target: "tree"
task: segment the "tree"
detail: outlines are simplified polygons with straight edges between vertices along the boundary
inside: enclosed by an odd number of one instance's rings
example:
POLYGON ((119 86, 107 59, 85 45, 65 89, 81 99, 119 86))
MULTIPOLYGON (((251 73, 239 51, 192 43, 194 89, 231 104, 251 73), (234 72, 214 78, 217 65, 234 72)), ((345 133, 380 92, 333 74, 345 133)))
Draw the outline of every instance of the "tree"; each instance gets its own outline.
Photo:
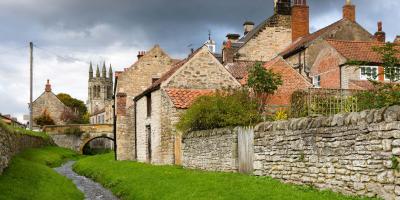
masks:
POLYGON ((76 99, 72 97, 68 94, 63 93, 59 93, 57 96, 60 100, 65 105, 70 108, 70 110, 66 110, 62 115, 63 121, 65 121, 68 123, 86 124, 90 122, 89 121, 86 116, 87 116, 87 110, 86 106, 82 100, 76 99))
POLYGON ((54 121, 49 114, 47 110, 44 110, 42 114, 34 119, 35 123, 41 127, 48 125, 55 125, 55 122, 54 121))
POLYGON ((264 68, 261 62, 257 62, 251 69, 250 67, 248 78, 248 85, 252 90, 255 95, 259 100, 259 112, 262 113, 264 112, 266 102, 268 98, 268 96, 274 94, 278 87, 283 84, 283 82, 280 74, 277 74, 268 69, 264 68))
POLYGON ((399 51, 396 44, 394 44, 389 42, 385 44, 385 45, 377 47, 373 47, 373 51, 374 51, 378 53, 380 57, 382 62, 382 66, 384 69, 385 76, 389 79, 391 83, 396 82, 400 80, 400 66, 399 51))

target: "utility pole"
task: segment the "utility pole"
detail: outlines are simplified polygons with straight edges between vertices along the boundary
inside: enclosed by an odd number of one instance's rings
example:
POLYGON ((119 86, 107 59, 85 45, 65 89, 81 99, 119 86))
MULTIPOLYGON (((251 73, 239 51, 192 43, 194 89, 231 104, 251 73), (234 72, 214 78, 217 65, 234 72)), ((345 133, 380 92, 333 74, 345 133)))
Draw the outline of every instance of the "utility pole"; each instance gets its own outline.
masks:
POLYGON ((30 97, 29 110, 30 114, 29 119, 29 129, 32 130, 33 116, 33 110, 32 106, 33 100, 33 43, 31 42, 29 43, 30 47, 30 97))

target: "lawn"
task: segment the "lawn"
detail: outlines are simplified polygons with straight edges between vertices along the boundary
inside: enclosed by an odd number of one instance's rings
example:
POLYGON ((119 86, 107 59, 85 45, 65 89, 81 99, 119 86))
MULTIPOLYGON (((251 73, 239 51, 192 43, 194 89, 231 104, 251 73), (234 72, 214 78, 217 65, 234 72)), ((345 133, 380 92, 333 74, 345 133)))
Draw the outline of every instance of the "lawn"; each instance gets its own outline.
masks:
POLYGON ((10 165, 0 177, 0 200, 53 200, 57 199, 68 200, 82 200, 84 196, 71 181, 55 172, 52 167, 60 166, 64 161, 78 158, 78 155, 72 151, 57 147, 44 147, 46 148, 34 149, 29 149, 15 156, 10 165))
POLYGON ((123 199, 143 199, 148 200, 155 199, 186 200, 190 199, 203 200, 216 200, 223 199, 230 200, 235 199, 242 200, 246 199, 291 200, 319 200, 342 199, 340 200, 363 199, 361 198, 344 196, 330 191, 320 191, 307 187, 298 186, 287 184, 283 184, 276 180, 266 177, 259 177, 249 176, 233 173, 221 173, 182 169, 181 167, 171 166, 153 166, 141 163, 125 161, 118 162, 113 160, 113 154, 104 154, 85 158, 78 161, 74 166, 74 170, 80 174, 91 178, 101 183, 112 190, 112 192, 123 199))

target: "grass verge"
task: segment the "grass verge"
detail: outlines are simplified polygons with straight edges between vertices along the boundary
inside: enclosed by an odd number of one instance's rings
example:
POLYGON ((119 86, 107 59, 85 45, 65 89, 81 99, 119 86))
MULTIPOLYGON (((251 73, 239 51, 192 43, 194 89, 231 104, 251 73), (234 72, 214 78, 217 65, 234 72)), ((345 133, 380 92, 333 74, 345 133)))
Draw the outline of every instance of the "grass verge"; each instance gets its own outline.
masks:
POLYGON ((46 133, 42 132, 33 131, 24 129, 22 128, 18 128, 10 126, 6 124, 2 121, 0 121, 0 128, 2 128, 7 131, 5 132, 16 134, 30 135, 31 136, 40 137, 46 140, 50 140, 50 138, 46 133))
POLYGON ((276 180, 266 177, 259 177, 249 176, 233 173, 221 173, 182 169, 181 167, 171 166, 153 166, 141 163, 125 161, 116 162, 113 158, 113 154, 104 154, 85 158, 80 160, 74 165, 74 169, 77 173, 90 177, 98 182, 111 189, 114 194, 124 199, 143 199, 148 200, 155 199, 188 200, 186 199, 205 200, 211 199, 216 200, 224 199, 229 200, 236 199, 240 200, 249 199, 292 200, 310 200, 344 200, 363 199, 365 198, 350 197, 328 191, 321 191, 308 187, 298 186, 287 184, 283 184, 276 180))
POLYGON ((12 160, 9 166, 0 177, 0 199, 14 200, 52 200, 56 199, 71 200, 81 200, 85 197, 70 180, 54 171, 52 167, 60 166, 64 161, 78 158, 77 154, 70 150, 57 147, 43 147, 45 148, 33 149, 29 149, 15 156, 12 160))

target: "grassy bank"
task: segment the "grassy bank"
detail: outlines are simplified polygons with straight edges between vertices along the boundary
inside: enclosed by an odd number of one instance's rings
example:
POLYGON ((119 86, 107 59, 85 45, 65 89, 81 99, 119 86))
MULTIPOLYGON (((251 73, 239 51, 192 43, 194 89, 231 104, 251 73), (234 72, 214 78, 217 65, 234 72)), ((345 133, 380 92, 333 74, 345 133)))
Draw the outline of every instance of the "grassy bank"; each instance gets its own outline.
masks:
POLYGON ((112 190, 114 194, 125 199, 136 199, 140 200, 159 199, 184 200, 191 199, 206 200, 211 199, 215 200, 222 199, 258 199, 281 200, 297 200, 304 199, 320 200, 340 199, 342 200, 359 199, 363 198, 349 197, 328 191, 320 191, 307 187, 303 187, 279 183, 281 182, 265 177, 255 177, 232 173, 226 173, 204 172, 200 171, 183 169, 179 167, 171 166, 153 166, 145 164, 125 161, 119 162, 113 161, 113 154, 97 155, 79 160, 74 166, 74 170, 81 174, 94 179, 112 190))
POLYGON ((52 200, 56 199, 71 200, 80 200, 84 198, 83 194, 79 191, 71 181, 55 172, 52 167, 60 166, 64 161, 72 159, 77 159, 78 155, 72 151, 66 149, 55 147, 44 147, 46 148, 34 149, 29 149, 15 156, 9 166, 0 177, 0 199, 14 200, 52 200))
POLYGON ((7 131, 6 132, 14 134, 20 134, 33 136, 38 137, 40 137, 46 140, 49 140, 50 138, 46 133, 42 132, 27 130, 26 129, 13 127, 6 124, 2 121, 0 119, 0 128, 1 128, 7 131))

